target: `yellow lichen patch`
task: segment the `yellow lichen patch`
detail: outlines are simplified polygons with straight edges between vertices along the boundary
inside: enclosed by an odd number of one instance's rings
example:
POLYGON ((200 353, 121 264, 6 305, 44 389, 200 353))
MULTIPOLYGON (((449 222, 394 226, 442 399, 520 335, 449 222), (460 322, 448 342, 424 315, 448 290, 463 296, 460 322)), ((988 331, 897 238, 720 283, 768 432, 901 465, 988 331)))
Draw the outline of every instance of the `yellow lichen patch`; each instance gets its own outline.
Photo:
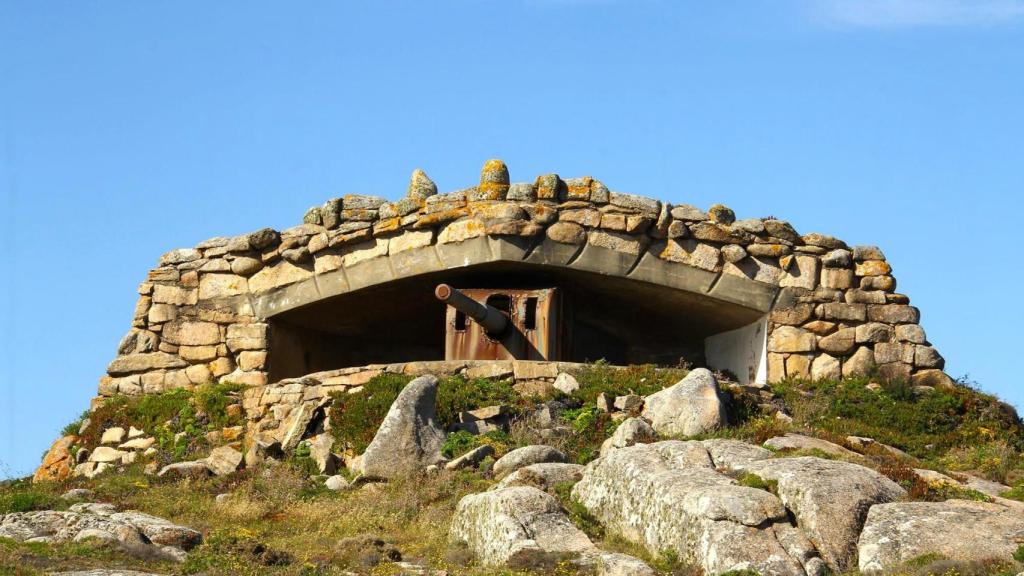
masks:
POLYGON ((855 272, 857 276, 882 276, 887 275, 892 271, 891 267, 887 262, 880 260, 867 260, 856 264, 855 272))
POLYGON ((452 221, 467 216, 469 212, 466 207, 461 207, 425 215, 418 220, 412 227, 417 229, 431 227, 452 221))
POLYGON ((567 182, 567 198, 571 200, 590 200, 591 186, 593 178, 589 176, 586 176, 581 178, 574 178, 567 182))
POLYGON ((438 244, 458 242, 485 235, 486 231, 486 227, 482 221, 477 219, 467 219, 454 222, 448 225, 439 232, 437 240, 438 244))
POLYGON ((401 219, 398 217, 394 217, 378 221, 373 227, 374 233, 381 233, 394 231, 400 228, 401 219))
POLYGON ((546 174, 537 177, 535 184, 537 192, 537 198, 540 200, 558 200, 558 190, 561 184, 561 180, 557 174, 546 174))

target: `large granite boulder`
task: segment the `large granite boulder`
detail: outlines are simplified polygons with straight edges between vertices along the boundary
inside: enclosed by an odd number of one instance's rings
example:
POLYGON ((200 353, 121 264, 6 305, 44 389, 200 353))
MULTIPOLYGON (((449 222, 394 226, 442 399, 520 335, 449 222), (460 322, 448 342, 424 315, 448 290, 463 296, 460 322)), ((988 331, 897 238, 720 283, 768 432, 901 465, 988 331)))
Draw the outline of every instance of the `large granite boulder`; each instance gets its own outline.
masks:
POLYGON ((498 489, 513 486, 532 486, 548 492, 552 491, 557 484, 568 482, 575 484, 581 479, 584 466, 578 464, 564 463, 539 463, 520 468, 504 477, 493 489, 498 489))
POLYGON ((629 541, 642 545, 655 555, 671 549, 682 559, 697 565, 707 574, 719 574, 732 570, 752 569, 764 574, 791 575, 821 574, 826 568, 812 544, 789 520, 786 509, 778 497, 767 491, 738 485, 734 479, 717 471, 711 454, 701 442, 666 441, 650 444, 640 444, 615 450, 588 465, 580 482, 574 487, 573 496, 613 533, 629 541))
POLYGON ((720 396, 716 379, 708 369, 699 368, 692 371, 677 384, 648 396, 645 401, 642 416, 649 421, 656 432, 663 436, 691 436, 714 430, 727 424, 727 417, 724 404, 720 396))
POLYGON ((930 554, 936 554, 953 561, 981 561, 994 559, 1008 561, 1024 540, 1024 514, 998 504, 959 500, 948 500, 943 502, 897 502, 877 505, 870 508, 858 544, 859 568, 862 573, 880 573, 915 558, 930 554))
POLYGON ((554 497, 532 486, 510 486, 464 497, 459 503, 451 525, 450 536, 453 541, 466 545, 484 566, 538 567, 553 561, 571 560, 600 574, 611 576, 653 576, 653 570, 641 561, 628 555, 600 551, 567 517, 554 497))
POLYGON ((815 546, 831 570, 843 574, 855 566, 857 559, 857 539, 869 510, 873 505, 891 502, 904 498, 907 494, 899 485, 874 470, 856 464, 812 457, 770 459, 751 462, 742 469, 764 479, 777 481, 777 493, 785 506, 795 517, 797 525, 815 546))
POLYGON ((390 408, 375 436, 361 458, 361 473, 368 478, 392 479, 420 473, 427 467, 444 461, 441 450, 446 435, 437 420, 435 403, 438 380, 432 374, 415 378, 403 389, 390 408))

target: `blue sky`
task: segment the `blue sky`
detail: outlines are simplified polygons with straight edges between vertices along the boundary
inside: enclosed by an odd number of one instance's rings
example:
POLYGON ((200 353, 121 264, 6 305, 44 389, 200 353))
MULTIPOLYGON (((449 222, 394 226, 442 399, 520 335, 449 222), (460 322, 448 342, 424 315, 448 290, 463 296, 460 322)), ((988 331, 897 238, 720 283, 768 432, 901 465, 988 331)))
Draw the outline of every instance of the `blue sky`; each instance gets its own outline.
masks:
POLYGON ((700 2, 641 0, 537 0, 400 2, 43 2, 0 0, 0 434, 0 476, 28 474, 62 426, 85 408, 130 321, 137 285, 162 252, 210 237, 297 224, 306 208, 347 192, 400 197, 412 168, 421 167, 446 191, 474 184, 485 158, 506 160, 514 180, 532 180, 537 174, 593 175, 614 189, 703 206, 722 201, 742 217, 774 215, 789 220, 803 233, 817 231, 884 248, 900 286, 923 311, 922 323, 954 376, 968 374, 984 388, 1024 408, 1019 366, 1022 268, 1017 261, 1024 190, 1024 0, 763 0, 700 2))

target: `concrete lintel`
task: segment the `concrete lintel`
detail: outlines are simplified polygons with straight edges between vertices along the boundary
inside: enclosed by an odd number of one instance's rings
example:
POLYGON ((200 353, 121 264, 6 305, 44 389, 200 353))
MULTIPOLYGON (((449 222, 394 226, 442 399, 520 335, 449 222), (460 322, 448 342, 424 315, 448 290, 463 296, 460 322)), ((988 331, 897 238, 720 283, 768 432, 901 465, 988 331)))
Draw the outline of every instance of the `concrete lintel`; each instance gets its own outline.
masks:
POLYGON ((253 297, 253 306, 258 317, 266 318, 303 305, 321 298, 315 279, 311 277, 305 280, 282 287, 270 292, 253 297))
POLYGON ((631 271, 639 256, 634 254, 588 244, 584 248, 578 258, 571 262, 570 267, 577 269, 608 275, 624 277, 631 271))
POLYGON ((390 256, 392 270, 396 278, 409 277, 444 269, 444 265, 440 259, 433 245, 429 245, 402 251, 390 256))
POLYGON ((766 312, 770 310, 779 288, 732 274, 722 273, 717 281, 707 294, 713 298, 736 304, 762 312, 766 312))
POLYGON ((494 261, 513 261, 518 262, 523 260, 535 241, 531 238, 512 236, 488 236, 488 244, 494 261))
POLYGON ((713 285, 717 276, 715 273, 680 263, 674 263, 663 260, 650 252, 645 252, 639 263, 628 276, 631 279, 670 287, 685 291, 703 294, 707 293, 713 285))
POLYGON ((454 243, 436 244, 435 249, 440 260, 446 269, 472 266, 492 262, 492 256, 487 236, 481 236, 454 243))
POLYGON ((346 268, 346 274, 349 282, 350 290, 355 290, 389 281, 393 279, 393 273, 388 256, 380 256, 372 259, 363 261, 350 267, 346 268))
POLYGON ((565 266, 574 259, 581 250, 580 246, 561 243, 545 238, 528 254, 524 261, 528 263, 535 264, 553 266, 565 266))
POLYGON ((314 276, 322 299, 345 293, 350 290, 349 283, 344 268, 339 269, 314 276))

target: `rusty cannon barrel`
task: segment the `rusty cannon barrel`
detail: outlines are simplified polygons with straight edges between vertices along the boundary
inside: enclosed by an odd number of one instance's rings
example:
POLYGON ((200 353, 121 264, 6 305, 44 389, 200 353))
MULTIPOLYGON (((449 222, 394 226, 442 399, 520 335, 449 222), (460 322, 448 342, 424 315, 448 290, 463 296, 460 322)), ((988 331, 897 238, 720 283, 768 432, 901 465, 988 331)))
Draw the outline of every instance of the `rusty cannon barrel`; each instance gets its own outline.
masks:
POLYGON ((507 317, 494 307, 479 302, 467 296, 458 290, 446 284, 439 284, 435 290, 435 296, 441 301, 461 312, 475 321, 491 336, 500 336, 507 330, 509 321, 507 317))

